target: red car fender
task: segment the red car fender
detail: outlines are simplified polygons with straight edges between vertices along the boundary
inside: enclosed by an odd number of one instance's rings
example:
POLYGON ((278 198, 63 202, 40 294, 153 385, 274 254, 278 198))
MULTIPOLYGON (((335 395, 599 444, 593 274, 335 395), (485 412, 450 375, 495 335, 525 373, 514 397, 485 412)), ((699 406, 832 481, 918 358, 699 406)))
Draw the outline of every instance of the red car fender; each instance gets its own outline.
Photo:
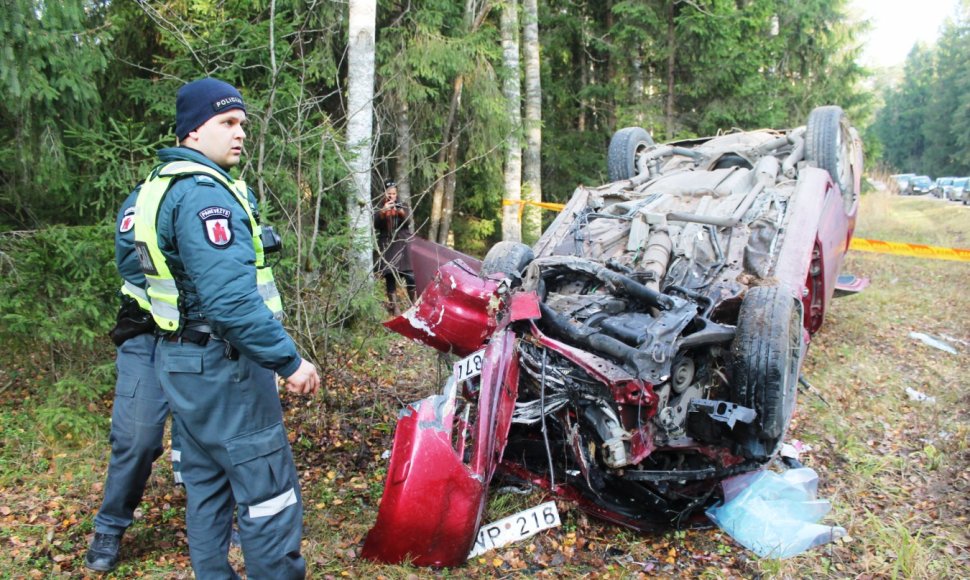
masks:
POLYGON ((834 184, 826 171, 814 168, 805 168, 801 172, 789 211, 793 216, 781 244, 773 275, 780 283, 793 291, 794 297, 802 301, 804 306, 804 327, 811 332, 815 332, 821 324, 824 313, 833 295, 837 278, 842 266, 854 226, 856 202, 847 215, 838 185, 834 184), (813 268, 818 269, 817 273, 813 274, 813 268))
POLYGON ((812 252, 817 236, 826 192, 830 191, 831 180, 824 170, 806 168, 802 172, 791 201, 788 211, 792 216, 775 261, 774 276, 779 282, 791 289, 799 292, 798 298, 802 299, 801 295, 812 260, 812 252))
POLYGON ((401 315, 384 323, 385 327, 408 338, 416 340, 443 352, 453 352, 461 356, 465 356, 479 349, 497 327, 497 317, 501 304, 500 289, 504 291, 504 281, 480 278, 473 269, 460 260, 453 260, 440 268, 431 284, 426 288, 414 306, 401 315))
POLYGON ((376 523, 367 535, 362 552, 364 558, 387 563, 409 561, 416 565, 438 567, 459 565, 467 558, 480 526, 489 484, 504 451, 517 392, 518 370, 514 333, 507 331, 496 334, 486 349, 477 400, 477 415, 466 423, 454 414, 458 387, 450 378, 443 394, 433 396, 408 406, 403 412, 396 429, 389 469, 376 523), (467 428, 471 446, 466 454, 463 436, 467 428))

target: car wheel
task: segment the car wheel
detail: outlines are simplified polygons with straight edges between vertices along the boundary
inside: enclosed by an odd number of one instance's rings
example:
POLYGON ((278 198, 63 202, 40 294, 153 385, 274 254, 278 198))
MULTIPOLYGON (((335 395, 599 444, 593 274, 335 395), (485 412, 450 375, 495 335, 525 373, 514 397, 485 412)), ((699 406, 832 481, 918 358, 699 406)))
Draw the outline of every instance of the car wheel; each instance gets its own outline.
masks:
POLYGON ((751 458, 765 459, 771 455, 783 436, 794 410, 802 345, 802 313, 798 302, 781 287, 773 286, 750 287, 745 296, 740 309, 736 335, 731 350, 731 401, 756 410, 757 416, 754 422, 740 429, 742 452, 751 458))
POLYGON ((609 145, 607 163, 608 175, 610 182, 629 179, 637 175, 637 158, 640 153, 654 145, 654 141, 645 129, 638 127, 628 127, 616 131, 612 137, 609 145))
POLYGON ((833 181, 838 184, 847 205, 851 204, 858 192, 854 191, 855 183, 852 166, 852 141, 849 122, 841 108, 837 106, 816 107, 810 114, 807 123, 805 147, 806 160, 812 165, 828 171, 833 181))
POLYGON ((534 253, 531 247, 522 243, 509 241, 501 241, 493 246, 488 252, 483 260, 480 275, 485 276, 496 274, 503 274, 511 278, 515 281, 519 281, 524 270, 534 258, 534 253))

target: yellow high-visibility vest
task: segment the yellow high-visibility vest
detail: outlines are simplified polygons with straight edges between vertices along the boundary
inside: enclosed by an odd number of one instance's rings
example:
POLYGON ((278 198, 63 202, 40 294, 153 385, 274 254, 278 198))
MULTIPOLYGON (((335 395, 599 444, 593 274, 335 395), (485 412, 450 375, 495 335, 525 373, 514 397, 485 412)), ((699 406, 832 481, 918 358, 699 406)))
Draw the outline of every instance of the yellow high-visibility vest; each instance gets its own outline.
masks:
POLYGON ((265 304, 277 319, 281 319, 283 315, 282 301, 271 268, 266 264, 260 230, 249 204, 248 189, 242 180, 231 181, 218 171, 205 165, 190 161, 175 161, 157 167, 148 177, 142 187, 135 206, 135 248, 147 282, 147 293, 153 318, 161 330, 172 332, 179 330, 181 319, 178 289, 164 256, 159 247, 156 220, 162 199, 174 179, 188 175, 207 175, 227 188, 245 210, 251 224, 255 258, 257 288, 265 304))

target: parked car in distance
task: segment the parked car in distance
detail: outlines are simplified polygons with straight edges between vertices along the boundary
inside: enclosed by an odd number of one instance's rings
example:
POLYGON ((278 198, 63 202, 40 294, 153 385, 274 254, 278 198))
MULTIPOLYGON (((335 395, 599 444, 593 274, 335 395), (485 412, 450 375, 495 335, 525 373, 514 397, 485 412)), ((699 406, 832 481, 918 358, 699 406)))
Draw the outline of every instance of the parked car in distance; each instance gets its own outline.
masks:
POLYGON ((970 205, 970 177, 964 177, 960 178, 956 178, 948 187, 947 190, 946 198, 955 201, 960 201, 965 205, 970 205))
POLYGON ((905 173, 901 174, 894 174, 890 176, 892 178, 896 188, 896 193, 903 195, 907 190, 909 181, 916 176, 916 174, 910 173, 905 173))
POLYGON ((935 180, 930 192, 933 195, 942 199, 949 199, 947 194, 949 185, 951 186, 956 177, 940 177, 935 180))
POLYGON ((920 195, 929 193, 929 192, 933 185, 932 179, 925 175, 920 175, 909 180, 907 190, 907 195, 920 195))

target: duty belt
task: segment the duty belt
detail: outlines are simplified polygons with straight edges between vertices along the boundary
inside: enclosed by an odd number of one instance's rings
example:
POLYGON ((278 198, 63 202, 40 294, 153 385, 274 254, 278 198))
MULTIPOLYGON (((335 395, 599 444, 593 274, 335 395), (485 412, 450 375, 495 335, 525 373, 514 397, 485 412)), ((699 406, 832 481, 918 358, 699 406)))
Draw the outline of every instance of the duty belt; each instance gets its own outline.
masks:
POLYGON ((192 323, 187 325, 179 331, 172 333, 161 333, 161 338, 169 342, 177 342, 184 341, 201 346, 206 346, 210 340, 225 341, 225 355, 228 360, 237 360, 239 355, 238 350, 223 338, 213 332, 211 326, 205 323, 192 323))
POLYGON ((214 335, 211 328, 208 324, 190 324, 175 332, 162 332, 161 335, 164 340, 171 342, 185 341, 202 346, 205 346, 212 339, 221 340, 218 336, 214 335))

